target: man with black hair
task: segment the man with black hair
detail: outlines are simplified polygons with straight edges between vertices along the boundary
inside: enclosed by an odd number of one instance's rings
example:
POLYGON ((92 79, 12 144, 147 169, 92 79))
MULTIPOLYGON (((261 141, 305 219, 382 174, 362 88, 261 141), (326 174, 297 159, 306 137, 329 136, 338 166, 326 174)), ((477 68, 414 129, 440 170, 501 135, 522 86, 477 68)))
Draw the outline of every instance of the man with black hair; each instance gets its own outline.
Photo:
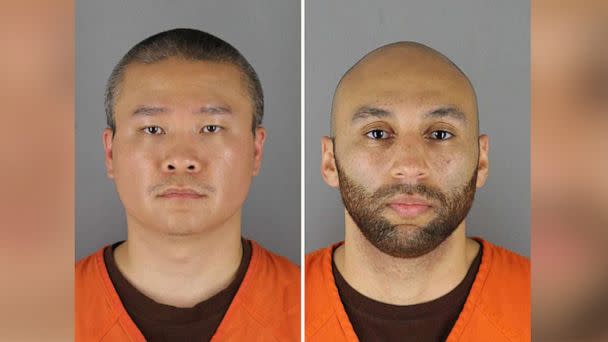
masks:
POLYGON ((266 133, 262 126, 263 96, 260 82, 253 68, 234 46, 210 34, 192 29, 174 29, 150 37, 133 47, 114 68, 107 85, 105 102, 108 127, 102 132, 107 174, 113 180, 126 212, 128 237, 126 241, 107 246, 76 264, 76 341, 106 341, 275 340, 299 340, 299 269, 285 258, 272 254, 255 242, 241 237, 241 210, 253 177, 259 172, 266 133))

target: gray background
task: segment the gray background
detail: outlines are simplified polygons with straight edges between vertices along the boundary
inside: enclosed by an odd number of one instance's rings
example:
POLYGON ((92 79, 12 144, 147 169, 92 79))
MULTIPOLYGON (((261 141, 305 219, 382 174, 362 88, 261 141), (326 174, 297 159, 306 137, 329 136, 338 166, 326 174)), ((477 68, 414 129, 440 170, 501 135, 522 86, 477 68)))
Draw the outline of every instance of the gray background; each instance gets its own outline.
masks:
POLYGON ((478 94, 481 131, 490 136, 490 173, 486 185, 478 191, 474 206, 467 219, 467 235, 479 236, 529 257, 530 235, 530 118, 530 72, 529 59, 530 5, 528 0, 507 1, 499 0, 419 1, 387 0, 377 1, 357 0, 308 0, 306 6, 306 122, 306 253, 343 239, 343 208, 339 193, 325 184, 320 175, 320 137, 329 134, 329 114, 334 87, 343 73, 366 53, 384 44, 396 41, 411 40, 426 44, 444 53, 465 71, 471 79, 478 94))
POLYGON ((135 44, 153 34, 176 27, 191 27, 212 33, 234 45, 244 55, 257 71, 265 93, 266 107, 264 124, 268 132, 261 174, 255 178, 243 211, 243 235, 259 242, 267 248, 299 264, 300 258, 300 2, 296 0, 257 0, 235 1, 221 0, 189 1, 155 0, 78 0, 76 8, 76 237, 76 258, 79 259, 106 245, 126 238, 126 224, 123 207, 117 196, 114 185, 105 175, 101 134, 106 125, 103 102, 105 82, 115 64, 135 44))

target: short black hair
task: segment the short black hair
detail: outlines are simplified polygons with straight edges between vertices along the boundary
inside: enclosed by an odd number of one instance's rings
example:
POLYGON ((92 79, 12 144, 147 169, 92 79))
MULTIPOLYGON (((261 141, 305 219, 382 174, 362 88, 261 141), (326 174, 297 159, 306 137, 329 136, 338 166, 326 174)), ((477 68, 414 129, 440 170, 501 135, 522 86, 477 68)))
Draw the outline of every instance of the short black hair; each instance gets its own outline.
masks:
POLYGON ((152 64, 171 57, 179 57, 187 60, 216 62, 233 64, 241 70, 252 100, 253 114, 252 128, 254 133, 256 128, 260 126, 263 118, 264 102, 262 87, 256 72, 240 52, 234 47, 225 41, 211 34, 199 30, 184 28, 178 28, 156 34, 138 43, 125 54, 114 68, 107 82, 105 93, 105 106, 107 125, 114 133, 116 129, 114 108, 120 89, 120 85, 127 66, 132 63, 152 64))

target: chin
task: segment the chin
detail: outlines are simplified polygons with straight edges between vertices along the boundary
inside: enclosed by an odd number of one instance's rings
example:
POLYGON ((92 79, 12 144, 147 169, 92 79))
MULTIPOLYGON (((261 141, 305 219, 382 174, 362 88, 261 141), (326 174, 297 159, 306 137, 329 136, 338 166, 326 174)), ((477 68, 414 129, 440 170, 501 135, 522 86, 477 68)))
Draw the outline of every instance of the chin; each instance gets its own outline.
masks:
POLYGON ((165 231, 164 234, 168 236, 175 237, 188 237, 201 234, 202 232, 190 230, 176 230, 174 231, 165 231))
POLYGON ((169 236, 177 236, 175 237, 184 236, 189 236, 198 235, 203 233, 208 230, 200 227, 188 227, 180 226, 178 227, 164 227, 161 232, 169 236))
POLYGON ((419 230, 429 225, 431 220, 424 218, 417 218, 411 219, 406 220, 402 219, 391 220, 387 220, 395 229, 404 231, 419 230))
POLYGON ((204 233, 208 231, 213 229, 213 225, 207 220, 176 219, 168 221, 164 224, 157 226, 160 231, 165 234, 173 236, 189 236, 204 233))

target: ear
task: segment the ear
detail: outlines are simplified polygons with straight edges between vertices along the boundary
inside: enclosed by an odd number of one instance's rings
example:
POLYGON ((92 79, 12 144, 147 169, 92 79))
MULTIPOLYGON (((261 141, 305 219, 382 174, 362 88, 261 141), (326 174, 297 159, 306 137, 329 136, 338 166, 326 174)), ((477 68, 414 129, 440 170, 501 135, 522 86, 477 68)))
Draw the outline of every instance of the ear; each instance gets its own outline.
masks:
POLYGON ((253 174, 254 176, 258 175, 261 167, 261 163, 263 156, 264 144, 266 137, 266 132, 263 127, 259 127, 255 129, 254 146, 254 159, 253 174))
POLYGON ((321 164, 321 173, 324 180, 328 185, 334 188, 339 186, 339 181, 337 169, 335 161, 333 141, 330 137, 324 136, 321 140, 322 149, 321 164))
POLYGON ((479 161, 477 167, 478 174, 477 178, 476 187, 478 188, 482 187, 485 183, 488 176, 489 168, 489 160, 488 156, 489 148, 489 138, 486 134, 479 136, 479 161))
POLYGON ((107 176, 111 179, 114 179, 113 160, 112 146, 113 140, 113 131, 109 128, 105 128, 103 132, 102 137, 104 147, 105 163, 107 176))

